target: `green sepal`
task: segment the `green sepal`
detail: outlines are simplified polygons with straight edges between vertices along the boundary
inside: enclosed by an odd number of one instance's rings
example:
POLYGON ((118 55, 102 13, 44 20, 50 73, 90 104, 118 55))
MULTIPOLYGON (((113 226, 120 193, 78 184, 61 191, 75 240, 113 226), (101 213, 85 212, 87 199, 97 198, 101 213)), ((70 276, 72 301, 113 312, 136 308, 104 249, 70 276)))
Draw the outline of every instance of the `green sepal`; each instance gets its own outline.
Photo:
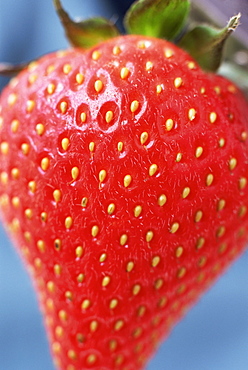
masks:
POLYGON ((182 30, 189 12, 190 2, 187 0, 139 0, 132 4, 124 19, 124 24, 128 33, 155 37, 169 40, 173 40, 182 30))
POLYGON ((184 35, 184 36, 180 41, 178 45, 182 48, 186 50, 198 63, 203 69, 207 71, 216 72, 219 67, 221 63, 223 53, 223 49, 225 42, 230 35, 238 26, 241 15, 239 14, 230 19, 226 27, 222 29, 218 29, 207 25, 199 25, 184 35))
POLYGON ((6 63, 0 63, 0 75, 6 76, 10 75, 14 75, 17 74, 27 67, 30 64, 28 63, 23 63, 15 65, 14 64, 6 63))
POLYGON ((71 44, 75 47, 85 48, 89 48, 99 43, 109 39, 117 36, 120 34, 118 30, 115 25, 105 18, 99 17, 77 22, 72 20, 62 6, 60 0, 53 0, 56 11, 58 15, 65 30, 68 39, 71 44))

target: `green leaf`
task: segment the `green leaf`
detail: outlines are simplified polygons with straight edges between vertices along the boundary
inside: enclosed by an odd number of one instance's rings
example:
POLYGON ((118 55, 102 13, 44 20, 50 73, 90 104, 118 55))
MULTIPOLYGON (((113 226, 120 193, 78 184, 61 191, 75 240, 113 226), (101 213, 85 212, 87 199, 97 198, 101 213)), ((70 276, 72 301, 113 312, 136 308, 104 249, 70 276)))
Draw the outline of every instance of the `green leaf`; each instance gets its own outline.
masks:
POLYGON ((128 33, 150 36, 172 40, 179 34, 183 27, 187 18, 190 4, 189 0, 138 0, 131 6, 126 15, 124 21, 128 33))
POLYGON ((183 37, 179 43, 179 46, 187 51, 198 63, 204 70, 209 71, 215 72, 219 67, 221 63, 223 51, 224 46, 225 42, 232 32, 238 27, 241 15, 239 14, 230 19, 226 27, 222 29, 217 29, 207 25, 199 25, 190 31, 183 37))
POLYGON ((68 39, 71 44, 76 47, 89 48, 99 43, 109 39, 117 36, 120 34, 117 28, 111 22, 104 18, 98 17, 78 22, 72 20, 62 6, 60 0, 53 0, 55 8, 63 26, 65 30, 68 39))

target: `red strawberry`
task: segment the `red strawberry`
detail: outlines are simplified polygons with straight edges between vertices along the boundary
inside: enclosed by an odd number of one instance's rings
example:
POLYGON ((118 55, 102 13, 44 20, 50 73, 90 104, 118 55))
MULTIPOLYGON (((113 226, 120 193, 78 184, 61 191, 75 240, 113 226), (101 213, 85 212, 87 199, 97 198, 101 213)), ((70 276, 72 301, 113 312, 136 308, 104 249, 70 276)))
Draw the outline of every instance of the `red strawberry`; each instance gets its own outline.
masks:
MULTIPOLYGON (((25 260, 36 286, 56 364, 61 369, 141 369, 157 346, 186 311, 245 248, 248 237, 248 192, 247 103, 238 88, 229 81, 212 73, 205 73, 191 56, 171 43, 154 37, 129 35, 116 37, 88 49, 76 48, 48 55, 31 64, 4 89, 0 101, 0 168, 1 178, 0 187, 2 216, 11 233, 11 237, 25 260)), ((64 21, 65 14, 56 2, 64 21)))

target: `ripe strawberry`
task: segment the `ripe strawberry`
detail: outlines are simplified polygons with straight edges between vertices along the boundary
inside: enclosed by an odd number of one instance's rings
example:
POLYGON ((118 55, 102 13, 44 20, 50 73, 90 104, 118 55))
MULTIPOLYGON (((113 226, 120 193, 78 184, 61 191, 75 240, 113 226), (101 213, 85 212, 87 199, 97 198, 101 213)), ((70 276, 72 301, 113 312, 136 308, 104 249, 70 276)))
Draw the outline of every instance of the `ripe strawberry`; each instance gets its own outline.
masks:
MULTIPOLYGON (((157 346, 175 324, 201 295, 245 248, 248 237, 248 192, 247 103, 238 88, 229 81, 212 73, 205 73, 190 55, 170 42, 155 37, 131 35, 115 37, 87 49, 75 48, 47 55, 27 67, 4 89, 0 101, 0 171, 1 177, 0 188, 2 217, 34 280, 56 364, 60 369, 141 369, 157 346)), ((62 18, 66 19, 58 1, 56 3, 62 18)))

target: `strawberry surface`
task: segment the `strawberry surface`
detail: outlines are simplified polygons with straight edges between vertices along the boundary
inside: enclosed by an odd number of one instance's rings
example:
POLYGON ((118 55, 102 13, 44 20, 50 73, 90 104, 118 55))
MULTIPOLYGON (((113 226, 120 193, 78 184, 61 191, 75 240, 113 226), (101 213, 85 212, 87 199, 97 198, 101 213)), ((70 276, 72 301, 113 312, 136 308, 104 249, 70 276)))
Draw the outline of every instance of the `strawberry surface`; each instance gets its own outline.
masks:
POLYGON ((167 41, 141 36, 121 36, 87 50, 75 49, 50 54, 33 63, 13 80, 3 91, 0 102, 0 171, 1 175, 0 188, 2 216, 34 279, 57 366, 62 369, 125 369, 133 370, 142 368, 159 343, 187 310, 239 254, 244 250, 247 239, 247 186, 248 166, 247 131, 248 106, 240 91, 229 81, 214 74, 206 74, 188 54, 167 41))

